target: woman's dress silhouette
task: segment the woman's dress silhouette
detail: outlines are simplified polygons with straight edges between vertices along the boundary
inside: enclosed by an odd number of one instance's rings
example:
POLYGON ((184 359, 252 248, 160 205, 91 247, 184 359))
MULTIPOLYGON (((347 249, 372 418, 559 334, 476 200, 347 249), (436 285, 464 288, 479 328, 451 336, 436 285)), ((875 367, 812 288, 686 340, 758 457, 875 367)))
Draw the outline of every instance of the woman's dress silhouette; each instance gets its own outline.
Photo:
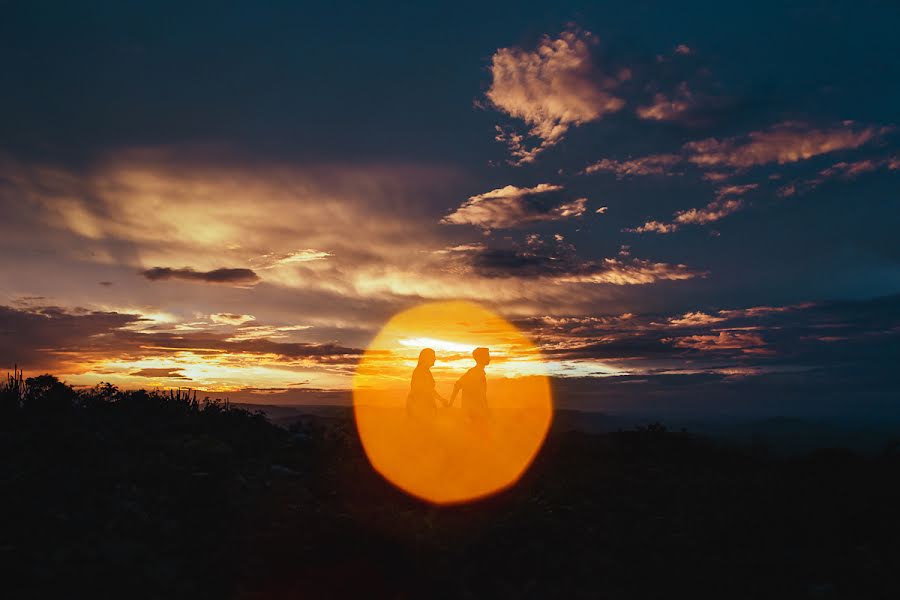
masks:
POLYGON ((434 418, 437 410, 436 400, 445 401, 435 390, 435 382, 429 368, 435 364, 435 352, 429 348, 425 348, 420 353, 417 366, 413 372, 409 394, 407 400, 407 413, 409 417, 419 420, 430 420, 434 418))

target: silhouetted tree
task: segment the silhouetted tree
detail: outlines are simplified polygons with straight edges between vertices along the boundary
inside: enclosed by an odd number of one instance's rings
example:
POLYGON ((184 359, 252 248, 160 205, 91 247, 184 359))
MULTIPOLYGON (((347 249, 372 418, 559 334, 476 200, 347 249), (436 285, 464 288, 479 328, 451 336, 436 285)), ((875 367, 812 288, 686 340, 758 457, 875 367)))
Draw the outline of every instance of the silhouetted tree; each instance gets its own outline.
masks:
POLYGON ((72 407, 76 397, 75 391, 56 377, 49 374, 26 378, 23 406, 26 410, 42 412, 59 412, 67 410, 72 407))

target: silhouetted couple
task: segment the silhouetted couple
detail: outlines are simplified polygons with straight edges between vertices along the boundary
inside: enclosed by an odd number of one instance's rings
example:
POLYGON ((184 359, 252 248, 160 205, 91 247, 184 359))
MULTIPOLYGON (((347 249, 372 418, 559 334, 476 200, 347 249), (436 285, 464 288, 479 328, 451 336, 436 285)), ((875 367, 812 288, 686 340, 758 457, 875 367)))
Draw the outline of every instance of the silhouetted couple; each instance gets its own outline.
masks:
POLYGON ((477 364, 456 381, 449 401, 442 397, 435 389, 435 382, 430 370, 436 359, 435 351, 427 347, 420 352, 417 366, 413 372, 410 391, 407 401, 408 414, 414 418, 430 419, 436 414, 438 400, 444 407, 451 408, 458 394, 462 393, 461 406, 466 416, 473 420, 485 420, 489 415, 486 394, 486 379, 485 368, 490 362, 489 348, 478 347, 471 353, 477 364))

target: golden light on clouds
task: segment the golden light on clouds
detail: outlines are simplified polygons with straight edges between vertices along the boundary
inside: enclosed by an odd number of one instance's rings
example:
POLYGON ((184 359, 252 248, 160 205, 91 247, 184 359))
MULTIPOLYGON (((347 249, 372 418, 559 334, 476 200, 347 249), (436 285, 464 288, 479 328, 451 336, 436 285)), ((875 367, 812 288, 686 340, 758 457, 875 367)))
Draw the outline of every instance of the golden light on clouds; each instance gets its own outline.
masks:
POLYGON ((436 504, 462 503, 489 495, 514 484, 530 464, 542 444, 552 418, 552 400, 550 386, 540 354, 530 340, 505 319, 472 302, 433 302, 399 313, 390 320, 370 344, 358 366, 353 383, 353 398, 357 427, 368 458, 375 469, 395 485, 414 496, 436 504), (433 348, 437 360, 431 370, 434 380, 434 409, 423 414, 407 410, 411 378, 422 349, 433 348), (471 355, 475 348, 489 348, 492 361, 485 367, 487 411, 476 414, 471 409, 472 401, 465 387, 449 408, 443 403, 452 397, 455 383, 477 364, 471 355))

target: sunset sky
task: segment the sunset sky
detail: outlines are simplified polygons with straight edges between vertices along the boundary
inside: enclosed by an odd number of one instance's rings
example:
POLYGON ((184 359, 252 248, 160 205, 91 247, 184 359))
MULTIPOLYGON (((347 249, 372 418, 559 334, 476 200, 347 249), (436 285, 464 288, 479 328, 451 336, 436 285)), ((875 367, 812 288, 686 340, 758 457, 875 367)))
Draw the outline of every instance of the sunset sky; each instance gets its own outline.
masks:
POLYGON ((900 5, 894 2, 471 3, 352 4, 28 1, 0 3, 0 250, 0 369, 50 372, 77 386, 107 381, 126 387, 190 387, 235 400, 265 403, 345 402, 357 361, 391 315, 426 301, 463 299, 482 303, 520 327, 542 351, 560 405, 598 410, 724 414, 828 414, 900 416, 894 375, 900 359, 900 5))

